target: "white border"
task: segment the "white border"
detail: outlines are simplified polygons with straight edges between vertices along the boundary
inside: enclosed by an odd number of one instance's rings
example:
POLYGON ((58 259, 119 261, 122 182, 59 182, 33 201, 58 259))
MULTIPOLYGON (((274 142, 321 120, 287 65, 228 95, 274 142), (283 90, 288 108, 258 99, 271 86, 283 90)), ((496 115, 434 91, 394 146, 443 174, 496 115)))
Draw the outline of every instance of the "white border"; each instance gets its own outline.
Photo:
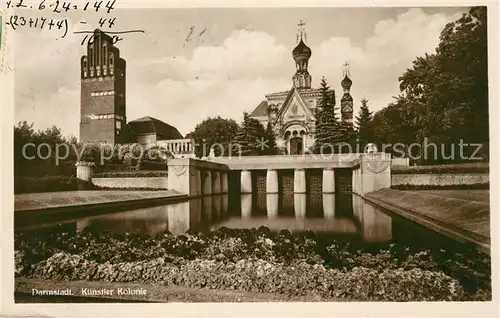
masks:
MULTIPOLYGON (((447 6, 461 6, 488 5, 488 11, 490 112, 491 160, 491 229, 493 302, 475 303, 353 303, 279 303, 257 304, 196 304, 192 303, 176 304, 13 304, 14 275, 13 248, 13 163, 12 159, 14 114, 14 78, 15 66, 14 61, 15 33, 10 31, 7 41, 3 71, 0 75, 0 94, 2 155, 0 160, 2 187, 1 195, 2 209, 2 228, 0 246, 2 254, 2 315, 11 316, 92 317, 188 317, 192 316, 215 317, 303 317, 362 316, 385 317, 433 316, 440 317, 495 317, 499 315, 498 291, 498 246, 499 204, 495 194, 498 187, 498 168, 496 164, 498 139, 500 131, 497 121, 500 117, 499 110, 498 88, 499 54, 498 46, 499 36, 499 5, 495 0, 483 1, 429 1, 370 1, 356 0, 347 2, 335 1, 279 1, 275 0, 257 1, 143 1, 117 0, 115 8, 216 7, 396 7, 447 6)), ((44 48, 33 48, 34 54, 38 50, 44 48)))

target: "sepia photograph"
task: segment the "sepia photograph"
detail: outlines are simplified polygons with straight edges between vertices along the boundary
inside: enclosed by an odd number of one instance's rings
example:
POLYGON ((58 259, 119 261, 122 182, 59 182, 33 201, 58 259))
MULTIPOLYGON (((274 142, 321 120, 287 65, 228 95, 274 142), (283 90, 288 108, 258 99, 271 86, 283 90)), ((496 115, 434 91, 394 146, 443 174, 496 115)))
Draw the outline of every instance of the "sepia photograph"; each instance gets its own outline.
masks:
POLYGON ((13 232, 13 299, 15 304, 80 303, 240 303, 450 302, 490 304, 495 299, 492 279, 493 245, 490 189, 491 93, 498 94, 487 68, 499 59, 489 53, 492 13, 497 17, 497 5, 403 6, 294 6, 145 7, 130 8, 121 0, 99 1, 11 0, 2 4, 1 76, 12 75, 13 117, 4 121, 9 128, 12 166, 3 165, 3 174, 14 175, 9 187, 12 222, 3 224, 13 232))

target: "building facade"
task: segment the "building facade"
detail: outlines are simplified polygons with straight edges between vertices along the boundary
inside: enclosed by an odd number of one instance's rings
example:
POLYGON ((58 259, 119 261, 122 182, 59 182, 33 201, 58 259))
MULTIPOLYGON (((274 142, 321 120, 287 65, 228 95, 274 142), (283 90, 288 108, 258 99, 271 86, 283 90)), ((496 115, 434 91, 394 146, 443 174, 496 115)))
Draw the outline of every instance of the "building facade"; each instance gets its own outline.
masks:
POLYGON ((120 57, 119 49, 112 44, 111 37, 97 29, 94 33, 94 38, 93 42, 87 45, 87 54, 81 57, 81 109, 80 132, 80 140, 84 142, 103 142, 113 144, 125 142, 126 137, 122 132, 127 122, 126 111, 126 63, 124 59, 120 57))
POLYGON ((97 28, 93 35, 93 41, 87 44, 86 55, 82 56, 80 62, 81 76, 81 114, 79 136, 80 142, 87 142, 113 144, 138 143, 146 147, 159 146, 169 150, 176 157, 194 157, 194 150, 190 139, 185 139, 176 128, 160 120, 148 116, 137 119, 127 123, 126 106, 126 62, 120 55, 119 49, 113 45, 112 38, 97 28))
MULTIPOLYGON (((303 27, 304 23, 299 23, 298 44, 292 51, 292 56, 296 67, 296 71, 292 78, 293 85, 291 89, 287 91, 278 92, 265 95, 265 99, 251 112, 250 117, 257 119, 265 126, 271 121, 274 133, 278 145, 286 147, 288 154, 301 154, 309 148, 313 146, 315 141, 316 119, 317 106, 320 101, 322 95, 320 89, 311 88, 312 78, 308 71, 308 64, 312 54, 311 50, 306 44, 306 35, 303 27)), ((340 110, 341 120, 352 124, 353 116, 353 100, 350 94, 350 89, 352 85, 348 69, 344 69, 344 77, 341 83, 344 93, 340 102, 340 110)), ((329 93, 334 97, 335 104, 335 93, 332 89, 329 93)))

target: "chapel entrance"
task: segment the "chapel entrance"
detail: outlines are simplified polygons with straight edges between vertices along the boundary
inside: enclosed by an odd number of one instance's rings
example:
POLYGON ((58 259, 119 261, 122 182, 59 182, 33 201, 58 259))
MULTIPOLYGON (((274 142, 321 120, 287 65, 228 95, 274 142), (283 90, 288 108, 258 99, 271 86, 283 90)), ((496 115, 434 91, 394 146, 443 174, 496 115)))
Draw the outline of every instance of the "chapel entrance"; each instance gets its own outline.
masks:
POLYGON ((303 150, 303 138, 301 137, 292 137, 290 140, 290 153, 291 155, 295 155, 302 154, 303 150))

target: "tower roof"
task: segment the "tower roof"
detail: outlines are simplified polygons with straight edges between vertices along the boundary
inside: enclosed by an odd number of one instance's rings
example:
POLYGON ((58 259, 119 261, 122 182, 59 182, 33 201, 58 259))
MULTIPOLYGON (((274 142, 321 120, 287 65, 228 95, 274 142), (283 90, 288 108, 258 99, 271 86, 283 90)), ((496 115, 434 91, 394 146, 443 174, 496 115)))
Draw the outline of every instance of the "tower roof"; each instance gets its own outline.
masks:
POLYGON ((304 43, 302 39, 301 39, 298 45, 293 49, 292 54, 294 59, 300 58, 304 58, 308 59, 310 58, 312 53, 310 48, 304 43))
POLYGON ((347 89, 351 87, 352 85, 352 80, 347 76, 349 75, 345 74, 344 78, 341 82, 341 86, 345 89, 347 89))

